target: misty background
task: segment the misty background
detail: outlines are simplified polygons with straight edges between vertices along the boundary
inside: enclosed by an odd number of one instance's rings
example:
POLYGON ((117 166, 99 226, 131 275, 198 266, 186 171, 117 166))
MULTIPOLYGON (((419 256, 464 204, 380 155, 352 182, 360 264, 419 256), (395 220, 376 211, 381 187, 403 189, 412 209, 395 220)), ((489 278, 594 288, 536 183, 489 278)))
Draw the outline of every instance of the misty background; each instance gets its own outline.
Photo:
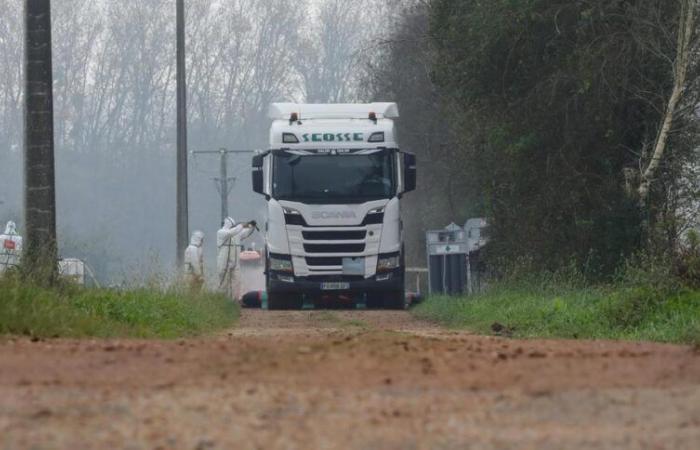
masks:
MULTIPOLYGON (((61 257, 76 257, 86 260, 103 283, 144 280, 156 274, 173 273, 175 252, 175 2, 170 0, 63 0, 52 3, 55 143, 58 233, 61 257)), ((186 11, 189 150, 258 149, 267 148, 269 121, 266 116, 268 104, 277 100, 309 103, 373 101, 368 72, 381 56, 381 43, 392 30, 392 12, 400 1, 336 0, 186 0, 186 11)), ((0 0, 3 16, 0 20, 0 221, 15 220, 22 231, 23 47, 22 0, 0 0)), ((220 198, 213 178, 219 175, 219 155, 191 155, 189 159, 189 229, 205 231, 205 253, 208 274, 215 273, 215 233, 220 224, 220 198)), ((264 202, 250 188, 250 155, 229 155, 228 172, 237 180, 229 198, 229 213, 237 220, 264 219, 264 202)), ((262 246, 261 235, 254 238, 262 246)))

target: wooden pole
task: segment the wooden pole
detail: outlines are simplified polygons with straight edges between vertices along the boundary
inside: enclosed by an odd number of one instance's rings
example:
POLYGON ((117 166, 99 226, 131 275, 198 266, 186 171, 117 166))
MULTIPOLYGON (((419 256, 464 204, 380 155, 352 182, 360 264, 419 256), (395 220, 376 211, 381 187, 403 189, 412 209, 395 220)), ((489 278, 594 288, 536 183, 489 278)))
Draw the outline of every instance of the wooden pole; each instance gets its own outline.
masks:
POLYGON ((26 244, 22 262, 23 271, 39 282, 52 285, 57 276, 57 253, 53 112, 53 87, 50 0, 25 0, 25 103, 24 126, 24 172, 25 178, 24 201, 24 212, 26 244))

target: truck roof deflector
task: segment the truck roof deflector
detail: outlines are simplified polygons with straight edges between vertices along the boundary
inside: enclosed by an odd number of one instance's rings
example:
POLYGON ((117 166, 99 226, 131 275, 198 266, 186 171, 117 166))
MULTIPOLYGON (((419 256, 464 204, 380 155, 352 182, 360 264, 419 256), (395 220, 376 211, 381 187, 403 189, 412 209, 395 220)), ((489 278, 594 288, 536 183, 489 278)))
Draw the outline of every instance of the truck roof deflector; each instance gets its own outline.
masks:
POLYGON ((268 117, 273 120, 290 120, 291 115, 296 113, 298 118, 302 117, 307 120, 312 119, 367 119, 373 112, 377 119, 385 118, 392 119, 399 117, 399 111, 396 103, 341 104, 308 104, 286 103, 274 103, 269 106, 268 117))

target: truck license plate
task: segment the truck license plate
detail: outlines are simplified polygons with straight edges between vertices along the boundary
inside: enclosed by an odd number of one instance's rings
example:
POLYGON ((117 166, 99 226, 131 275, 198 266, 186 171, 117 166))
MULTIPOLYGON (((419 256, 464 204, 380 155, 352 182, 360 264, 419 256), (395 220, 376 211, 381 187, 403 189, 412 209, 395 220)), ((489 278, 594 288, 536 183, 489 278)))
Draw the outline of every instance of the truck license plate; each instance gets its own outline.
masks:
POLYGON ((321 289, 324 290, 345 290, 349 289, 350 285, 348 282, 325 282, 321 284, 321 289))

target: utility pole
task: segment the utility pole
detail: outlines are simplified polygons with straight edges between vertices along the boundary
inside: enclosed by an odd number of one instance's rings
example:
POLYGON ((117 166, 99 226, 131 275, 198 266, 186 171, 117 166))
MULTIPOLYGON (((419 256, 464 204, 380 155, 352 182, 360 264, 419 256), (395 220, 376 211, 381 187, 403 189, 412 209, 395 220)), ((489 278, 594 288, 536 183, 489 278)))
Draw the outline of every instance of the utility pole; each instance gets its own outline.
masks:
POLYGON ((229 216, 228 207, 228 196, 233 186, 228 183, 235 183, 236 179, 235 177, 228 177, 228 155, 233 154, 251 154, 255 152, 254 150, 230 150, 223 148, 218 150, 206 151, 193 151, 192 154, 220 154, 220 178, 214 178, 218 190, 220 194, 221 204, 220 208, 222 221, 229 216))
POLYGON ((25 181, 24 196, 25 230, 26 242, 22 264, 28 275, 43 284, 52 284, 57 275, 57 252, 54 153, 52 60, 50 0, 25 0, 25 59, 24 168, 25 181))
POLYGON ((176 251, 178 268, 183 266, 184 251, 188 244, 189 233, 188 212, 188 177, 187 154, 187 111, 186 88, 185 41, 185 19, 184 0, 176 0, 176 48, 177 108, 177 166, 176 181, 177 185, 176 192, 176 251))
POLYGON ((227 170, 227 159, 228 154, 224 149, 220 149, 220 170, 219 187, 221 198, 221 213, 222 221, 229 215, 228 210, 228 195, 230 191, 228 184, 230 180, 234 184, 236 179, 232 177, 229 181, 227 170))

